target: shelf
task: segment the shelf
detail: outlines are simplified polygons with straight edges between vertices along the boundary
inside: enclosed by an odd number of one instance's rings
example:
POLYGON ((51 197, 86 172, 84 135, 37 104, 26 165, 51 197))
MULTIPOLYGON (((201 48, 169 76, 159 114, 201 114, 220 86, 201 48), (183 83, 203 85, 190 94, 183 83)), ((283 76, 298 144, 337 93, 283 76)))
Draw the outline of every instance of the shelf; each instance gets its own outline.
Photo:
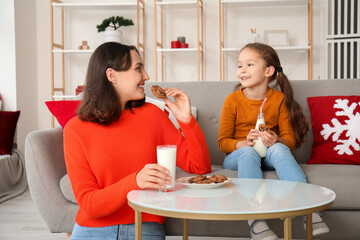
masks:
POLYGON ((285 7, 292 6, 306 6, 309 2, 309 0, 221 0, 221 4, 226 4, 227 6, 232 5, 236 6, 235 5, 243 7, 272 7, 287 6, 285 7))
MULTIPOLYGON (((226 81, 226 60, 229 56, 226 53, 238 52, 242 49, 237 44, 232 45, 237 47, 226 46, 226 38, 228 38, 226 31, 226 16, 230 9, 236 12, 241 11, 241 8, 273 8, 271 9, 262 9, 271 12, 275 12, 278 7, 284 8, 282 11, 288 8, 295 8, 303 11, 307 15, 308 37, 308 43, 299 43, 303 46, 294 46, 272 47, 278 52, 304 53, 308 55, 307 61, 308 65, 308 79, 312 79, 313 75, 313 0, 219 0, 219 18, 220 36, 219 40, 220 52, 220 81, 226 81)), ((243 9, 245 12, 251 9, 243 9)), ((233 17, 238 15, 229 15, 233 17)))
POLYGON ((74 53, 78 53, 82 54, 85 53, 89 54, 87 53, 91 53, 95 50, 91 49, 89 50, 53 50, 53 53, 71 53, 69 54, 74 53))
MULTIPOLYGON (((310 48, 310 46, 288 46, 286 47, 273 47, 275 50, 280 51, 308 51, 310 48)), ((225 52, 239 51, 243 48, 223 48, 221 49, 224 53, 225 52)))
POLYGON ((166 48, 164 49, 158 49, 155 51, 160 52, 197 52, 198 49, 196 48, 166 48))
MULTIPOLYGON (((115 14, 127 11, 131 13, 136 20, 134 24, 136 27, 136 46, 142 55, 143 60, 145 65, 145 55, 146 51, 145 44, 145 29, 146 25, 145 8, 145 4, 144 0, 48 0, 50 5, 51 47, 51 100, 72 99, 78 99, 78 96, 69 94, 66 90, 66 85, 75 81, 71 78, 78 79, 78 76, 74 77, 67 72, 75 69, 72 64, 73 59, 79 60, 79 66, 85 70, 87 67, 87 61, 84 60, 93 53, 96 48, 84 50, 78 48, 78 46, 72 45, 65 35, 69 33, 70 39, 74 39, 69 32, 69 26, 73 27, 73 21, 78 21, 77 17, 71 15, 84 14, 87 18, 99 13, 102 14, 108 13, 115 14), (74 59, 72 54, 77 56, 81 55, 86 58, 74 59), (85 10, 85 12, 79 12, 85 10)), ((54 118, 52 115, 52 126, 54 126, 54 118)), ((86 21, 81 21, 81 24, 86 24, 86 21)), ((78 26, 75 28, 80 28, 83 26, 78 26)), ((78 73, 83 75, 83 71, 78 73)), ((75 41, 80 42, 80 40, 75 41)))
MULTIPOLYGON (((70 50, 72 49, 64 50, 59 49, 51 51, 54 53, 74 54, 90 54, 94 52, 94 49, 84 50, 76 50, 78 49, 70 50)), ((143 49, 141 48, 140 47, 139 52, 143 52, 143 49)))
POLYGON ((155 44, 155 63, 154 61, 155 69, 155 81, 160 81, 164 82, 166 77, 165 68, 165 64, 164 58, 165 54, 178 53, 197 53, 197 78, 199 82, 204 80, 203 39, 203 0, 177 0, 173 1, 161 0, 154 0, 154 10, 155 24, 154 28, 155 44), (184 9, 196 10, 196 24, 192 24, 188 26, 197 30, 197 34, 196 45, 194 44, 191 46, 196 46, 191 48, 168 48, 163 46, 170 46, 164 43, 164 33, 167 29, 164 25, 164 20, 165 10, 181 10, 184 9), (159 42, 158 39, 158 21, 160 24, 159 30, 160 34, 159 42), (158 79, 158 65, 160 68, 160 76, 158 79), (160 56, 160 62, 157 61, 160 56))
POLYGON ((65 98, 70 99, 68 98, 73 99, 74 99, 80 96, 76 95, 53 95, 53 98, 56 99, 65 98))
POLYGON ((136 9, 137 7, 137 3, 135 2, 131 2, 111 3, 105 3, 107 2, 101 3, 96 3, 91 2, 87 3, 53 3, 52 6, 55 7, 60 8, 64 10, 97 10, 95 11, 102 10, 115 10, 113 9, 123 10, 136 9))
MULTIPOLYGON (((195 0, 188 0, 186 1, 182 1, 162 2, 156 2, 156 5, 160 7, 173 8, 174 8, 178 9, 179 7, 182 8, 193 8, 197 6, 197 1, 195 0)), ((201 5, 201 1, 199 4, 201 5)))

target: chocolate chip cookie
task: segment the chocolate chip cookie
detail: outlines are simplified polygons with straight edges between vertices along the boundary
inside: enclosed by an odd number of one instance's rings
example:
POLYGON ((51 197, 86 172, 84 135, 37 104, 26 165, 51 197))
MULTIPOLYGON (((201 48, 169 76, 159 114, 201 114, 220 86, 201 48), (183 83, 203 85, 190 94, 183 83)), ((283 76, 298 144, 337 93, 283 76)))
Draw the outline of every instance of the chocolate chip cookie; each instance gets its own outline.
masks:
POLYGON ((268 129, 264 124, 260 124, 259 126, 259 130, 260 132, 264 132, 268 130, 268 129))
POLYGON ((197 182, 195 183, 197 184, 209 184, 214 183, 208 178, 205 179, 201 181, 197 182))
POLYGON ((152 85, 151 90, 154 96, 156 96, 158 98, 162 99, 166 98, 166 94, 164 90, 164 88, 163 90, 160 86, 156 85, 152 85))
POLYGON ((195 176, 188 179, 188 182, 191 183, 197 183, 206 179, 207 177, 204 175, 197 175, 199 176, 195 176))
POLYGON ((219 183, 223 182, 227 180, 227 177, 223 175, 214 175, 210 177, 209 176, 209 180, 214 183, 219 183))

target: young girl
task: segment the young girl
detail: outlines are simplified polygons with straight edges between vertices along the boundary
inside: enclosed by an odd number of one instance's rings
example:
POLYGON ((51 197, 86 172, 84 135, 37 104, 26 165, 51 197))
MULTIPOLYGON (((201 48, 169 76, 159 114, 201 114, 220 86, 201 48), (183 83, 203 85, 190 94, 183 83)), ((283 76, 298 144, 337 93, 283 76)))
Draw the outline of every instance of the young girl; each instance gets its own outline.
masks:
MULTIPOLYGON (((174 126, 165 113, 153 104, 145 103, 144 85, 149 78, 138 51, 135 47, 113 42, 109 42, 101 45, 96 49, 90 59, 87 72, 85 92, 76 117, 69 121, 64 130, 64 151, 67 170, 79 208, 71 238, 73 240, 101 240, 134 239, 134 211, 127 203, 127 194, 130 190, 147 188, 160 189, 175 180, 170 178, 168 170, 157 164, 156 145, 177 145, 177 166, 188 172, 203 174, 211 171, 210 159, 204 135, 191 113, 190 99, 185 93, 176 88, 165 89, 166 95, 174 98, 174 103, 166 98, 164 100, 177 119, 184 135, 174 126)), ((162 226, 164 217, 143 213, 142 218, 142 235, 144 239, 155 240, 166 239, 162 226)))
MULTIPOLYGON (((293 181, 307 183, 306 178, 302 170, 292 155, 291 150, 295 147, 299 147, 303 141, 309 129, 308 123, 300 106, 293 97, 293 91, 289 81, 283 72, 278 55, 274 49, 267 45, 259 43, 250 43, 241 50, 238 59, 238 69, 237 73, 240 83, 234 89, 242 88, 229 95, 224 102, 221 115, 218 139, 218 145, 221 151, 225 153, 224 167, 228 169, 237 170, 239 178, 263 178, 262 170, 275 170, 281 180, 293 181), (258 114, 261 110, 264 114, 264 120, 268 131, 259 132, 255 127, 258 114), (267 149, 265 154, 262 158, 253 146, 260 137, 267 149), (276 81, 276 85, 280 87, 281 92, 267 86, 271 81, 276 81)), ((253 239, 278 239, 275 234, 263 220, 252 221, 248 220, 251 229, 250 234, 253 239)), ((313 216, 313 234, 318 235, 329 231, 320 214, 316 213, 313 216)))

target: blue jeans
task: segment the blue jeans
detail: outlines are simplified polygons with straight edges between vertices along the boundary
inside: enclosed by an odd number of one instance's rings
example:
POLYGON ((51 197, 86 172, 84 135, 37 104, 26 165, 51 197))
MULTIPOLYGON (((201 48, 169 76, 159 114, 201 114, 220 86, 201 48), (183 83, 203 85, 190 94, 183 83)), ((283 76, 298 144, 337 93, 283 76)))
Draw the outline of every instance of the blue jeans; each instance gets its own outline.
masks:
POLYGON ((294 158, 289 148, 285 145, 281 143, 276 143, 267 149, 265 158, 262 159, 259 154, 255 151, 253 147, 247 146, 238 149, 231 153, 227 155, 224 161, 224 168, 238 171, 238 178, 253 178, 262 179, 263 175, 262 170, 276 170, 278 176, 280 180, 283 180, 308 183, 302 170, 299 165, 294 158))
MULTIPOLYGON (((124 224, 102 227, 85 227, 75 224, 70 240, 135 240, 135 224, 124 224)), ((142 233, 143 239, 150 240, 165 240, 165 234, 162 225, 158 223, 154 222, 142 222, 142 233)))

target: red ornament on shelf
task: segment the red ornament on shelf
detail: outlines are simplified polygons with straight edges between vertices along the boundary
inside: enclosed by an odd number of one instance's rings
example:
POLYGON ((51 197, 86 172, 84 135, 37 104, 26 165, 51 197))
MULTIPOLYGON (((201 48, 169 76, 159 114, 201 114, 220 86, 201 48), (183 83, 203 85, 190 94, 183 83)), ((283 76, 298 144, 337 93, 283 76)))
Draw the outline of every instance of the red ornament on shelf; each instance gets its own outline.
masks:
POLYGON ((180 48, 180 41, 171 41, 171 48, 180 48))

